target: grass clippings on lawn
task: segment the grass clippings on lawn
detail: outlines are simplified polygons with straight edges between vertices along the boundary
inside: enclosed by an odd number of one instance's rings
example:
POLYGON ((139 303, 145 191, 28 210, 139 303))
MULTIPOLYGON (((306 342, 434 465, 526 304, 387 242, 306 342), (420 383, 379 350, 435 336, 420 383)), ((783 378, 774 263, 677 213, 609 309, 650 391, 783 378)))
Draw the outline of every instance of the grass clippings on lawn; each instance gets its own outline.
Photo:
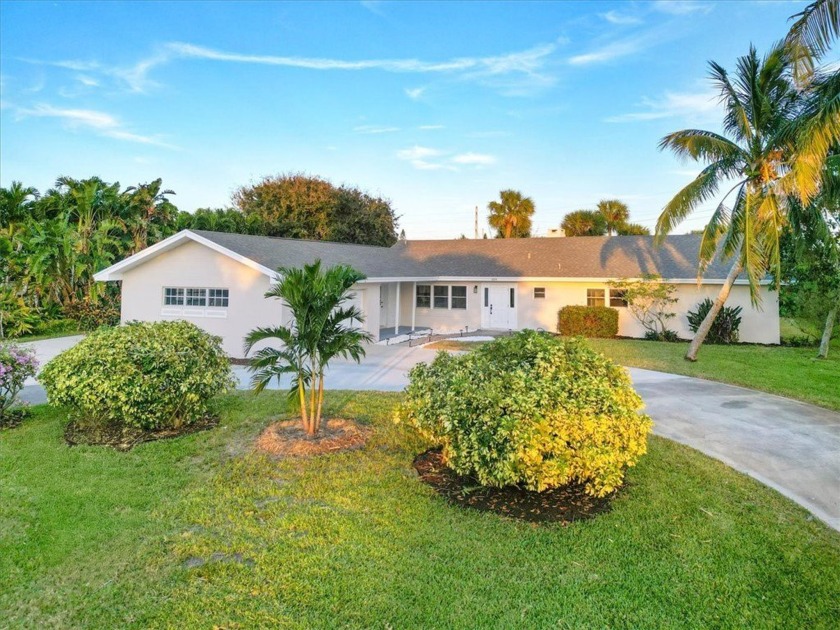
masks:
POLYGON ((461 507, 490 512, 513 519, 535 523, 569 523, 594 517, 609 510, 611 501, 615 494, 601 498, 593 497, 585 493, 583 486, 577 483, 541 492, 537 492, 514 486, 499 488, 481 486, 475 479, 467 476, 460 476, 447 466, 439 447, 423 452, 415 458, 413 465, 420 479, 453 504, 461 507))
POLYGON ((351 420, 339 418, 325 419, 319 433, 314 436, 307 435, 300 418, 272 423, 260 435, 256 442, 257 449, 275 456, 308 457, 361 448, 365 443, 369 432, 368 429, 351 420))

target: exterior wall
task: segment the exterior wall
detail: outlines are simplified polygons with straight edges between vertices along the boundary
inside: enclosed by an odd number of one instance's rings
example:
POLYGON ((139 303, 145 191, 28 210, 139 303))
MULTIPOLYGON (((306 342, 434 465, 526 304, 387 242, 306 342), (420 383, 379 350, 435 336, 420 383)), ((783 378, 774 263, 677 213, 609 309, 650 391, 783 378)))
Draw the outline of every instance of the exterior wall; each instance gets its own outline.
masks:
MULTIPOLYGON (((518 327, 557 331, 557 312, 565 305, 586 305, 587 288, 609 288, 606 283, 563 283, 559 282, 532 283, 518 282, 519 296, 518 327), (547 296, 542 299, 534 299, 533 294, 534 287, 545 287, 547 296)), ((743 342, 770 344, 779 344, 779 333, 778 293, 766 287, 761 288, 762 303, 760 311, 751 306, 748 286, 734 285, 726 306, 741 306, 743 310, 741 315, 740 338, 743 342)), ((685 339, 692 339, 693 333, 688 329, 687 313, 695 308, 698 303, 707 297, 715 300, 721 285, 705 285, 698 288, 695 284, 679 284, 675 296, 678 300, 673 309, 677 316, 669 320, 669 327, 685 339)), ((642 337, 645 331, 626 308, 619 307, 619 335, 631 337, 642 337)))
MULTIPOLYGON (((417 284, 433 284, 463 286, 467 286, 467 309, 452 309, 450 295, 450 309, 417 308, 415 315, 415 327, 420 328, 429 328, 436 332, 458 332, 467 327, 472 331, 479 329, 481 322, 481 288, 479 282, 449 282, 431 283, 421 282, 417 284), (479 293, 472 292, 474 286, 479 286, 479 293)), ((412 309, 415 297, 414 282, 402 282, 400 293, 400 326, 412 326, 412 309)))

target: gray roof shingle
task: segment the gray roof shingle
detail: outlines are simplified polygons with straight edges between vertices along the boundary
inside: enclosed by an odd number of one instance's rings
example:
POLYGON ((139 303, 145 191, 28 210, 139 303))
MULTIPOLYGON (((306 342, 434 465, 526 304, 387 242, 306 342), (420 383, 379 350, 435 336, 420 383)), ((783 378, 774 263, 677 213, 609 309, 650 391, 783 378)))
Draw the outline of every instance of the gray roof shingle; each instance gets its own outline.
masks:
MULTIPOLYGON (((422 240, 399 243, 389 248, 383 247, 233 234, 193 230, 199 235, 272 269, 282 266, 298 266, 319 259, 326 265, 349 264, 371 278, 416 277, 424 278, 445 277, 473 278, 518 277, 565 278, 603 278, 638 277, 647 273, 655 273, 669 279, 692 279, 696 277, 700 235, 676 235, 667 237, 661 247, 655 247, 652 236, 633 236, 458 240, 422 240)), ((703 275, 708 279, 725 279, 730 266, 716 260, 703 275)))

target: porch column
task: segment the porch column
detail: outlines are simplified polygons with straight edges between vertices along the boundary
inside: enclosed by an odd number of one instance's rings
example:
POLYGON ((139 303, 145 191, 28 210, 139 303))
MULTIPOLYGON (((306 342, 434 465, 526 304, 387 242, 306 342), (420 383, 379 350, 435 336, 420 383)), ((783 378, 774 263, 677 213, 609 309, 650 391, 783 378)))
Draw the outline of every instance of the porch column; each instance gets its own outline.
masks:
POLYGON ((411 327, 411 331, 413 332, 415 331, 416 315, 416 296, 417 294, 416 289, 417 283, 415 280, 413 283, 412 301, 411 299, 412 308, 411 327))
POLYGON ((396 286, 396 293, 395 316, 395 335, 399 334, 400 308, 400 291, 401 283, 397 281, 396 286))

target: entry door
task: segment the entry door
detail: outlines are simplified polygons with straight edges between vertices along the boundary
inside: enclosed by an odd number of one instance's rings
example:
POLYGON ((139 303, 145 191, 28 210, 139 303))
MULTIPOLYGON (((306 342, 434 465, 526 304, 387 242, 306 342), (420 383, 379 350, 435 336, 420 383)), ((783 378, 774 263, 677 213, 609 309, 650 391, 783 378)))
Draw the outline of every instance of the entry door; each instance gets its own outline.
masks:
POLYGON ((482 327, 489 329, 515 329, 517 320, 516 313, 516 285, 498 285, 494 284, 483 286, 482 319, 482 327))
POLYGON ((379 324, 380 328, 388 327, 389 323, 389 318, 388 316, 391 310, 389 307, 389 286, 386 284, 381 284, 379 288, 380 316, 379 324))

